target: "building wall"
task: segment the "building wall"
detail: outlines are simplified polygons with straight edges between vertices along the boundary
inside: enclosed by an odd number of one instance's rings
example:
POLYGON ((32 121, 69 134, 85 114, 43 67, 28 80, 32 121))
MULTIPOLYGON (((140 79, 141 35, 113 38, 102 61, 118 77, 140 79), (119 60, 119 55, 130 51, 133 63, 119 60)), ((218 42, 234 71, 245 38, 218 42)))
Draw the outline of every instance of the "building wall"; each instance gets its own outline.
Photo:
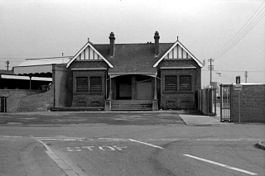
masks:
POLYGON ((73 83, 72 81, 73 87, 73 95, 72 106, 75 107, 104 107, 105 100, 106 94, 105 95, 106 89, 106 84, 105 86, 106 78, 106 71, 104 70, 93 70, 81 71, 77 70, 79 71, 73 71, 73 83), (85 92, 77 92, 76 89, 76 77, 88 77, 88 79, 92 76, 100 76, 102 79, 102 92, 99 94, 91 94, 89 91, 85 92))
POLYGON ((197 91, 201 88, 201 69, 194 63, 195 62, 190 60, 188 61, 184 60, 186 61, 163 61, 160 67, 173 67, 175 66, 180 67, 180 66, 184 67, 188 67, 193 66, 197 68, 191 69, 160 69, 160 100, 159 105, 160 103, 160 108, 165 109, 195 109, 196 107, 196 95, 197 91), (178 83, 178 87, 177 91, 173 92, 166 92, 165 89, 165 76, 167 75, 176 75, 177 77, 178 83), (191 75, 192 79, 192 90, 190 91, 183 91, 179 90, 179 79, 181 75, 191 75))
POLYGON ((53 70, 53 75, 54 93, 54 101, 53 106, 56 107, 70 107, 72 102, 72 74, 71 70, 67 69, 65 64, 61 64, 59 65, 53 65, 52 72, 53 70))
POLYGON ((265 122, 265 86, 264 84, 262 85, 242 85, 242 90, 240 91, 235 90, 233 86, 231 92, 231 118, 232 122, 239 122, 239 107, 240 109, 240 121, 243 122, 265 122), (239 93, 240 95, 240 102, 239 99, 239 93))

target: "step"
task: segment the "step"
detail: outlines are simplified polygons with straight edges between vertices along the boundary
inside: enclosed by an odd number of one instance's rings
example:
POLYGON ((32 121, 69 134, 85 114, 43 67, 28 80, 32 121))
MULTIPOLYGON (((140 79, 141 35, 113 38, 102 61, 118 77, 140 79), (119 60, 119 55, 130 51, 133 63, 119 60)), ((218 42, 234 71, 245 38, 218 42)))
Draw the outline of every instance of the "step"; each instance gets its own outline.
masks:
POLYGON ((120 111, 125 110, 152 110, 152 100, 113 100, 111 103, 111 110, 122 110, 120 111))

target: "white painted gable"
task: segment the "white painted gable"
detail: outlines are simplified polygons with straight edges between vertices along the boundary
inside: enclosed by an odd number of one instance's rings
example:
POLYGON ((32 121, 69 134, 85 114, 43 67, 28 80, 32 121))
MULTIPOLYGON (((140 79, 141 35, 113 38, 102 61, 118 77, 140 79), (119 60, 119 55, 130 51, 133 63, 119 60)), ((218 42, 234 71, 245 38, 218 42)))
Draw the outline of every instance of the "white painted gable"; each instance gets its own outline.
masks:
POLYGON ((174 60, 177 59, 192 59, 192 56, 188 53, 178 44, 165 56, 165 59, 171 59, 169 60, 174 59, 174 60))
POLYGON ((99 61, 103 60, 104 61, 109 65, 109 67, 113 68, 112 64, 99 53, 93 46, 90 42, 87 42, 85 46, 80 50, 76 53, 76 54, 67 64, 67 69, 71 64, 72 62, 76 60, 79 61, 99 61))
POLYGON ((181 42, 177 40, 163 56, 153 65, 153 67, 157 67, 160 62, 164 59, 169 60, 175 60, 186 59, 193 60, 201 67, 203 66, 202 62, 193 55, 181 42))
POLYGON ((77 56, 76 60, 80 61, 81 60, 89 60, 94 61, 103 60, 100 55, 95 52, 90 46, 88 46, 77 56))

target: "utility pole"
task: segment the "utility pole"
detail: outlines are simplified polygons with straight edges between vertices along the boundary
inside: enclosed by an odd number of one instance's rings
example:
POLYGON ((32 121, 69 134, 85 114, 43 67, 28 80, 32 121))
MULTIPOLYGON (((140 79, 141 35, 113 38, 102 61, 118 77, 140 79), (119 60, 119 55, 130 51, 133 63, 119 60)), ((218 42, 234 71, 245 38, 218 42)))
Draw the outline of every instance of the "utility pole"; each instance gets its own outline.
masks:
POLYGON ((211 63, 215 60, 211 58, 209 60, 208 58, 209 66, 208 64, 208 68, 210 71, 210 85, 212 88, 212 72, 214 69, 214 65, 211 63))
POLYGON ((6 62, 6 68, 7 72, 9 69, 9 65, 10 63, 8 59, 6 62))
POLYGON ((247 83, 248 73, 248 71, 245 71, 244 73, 245 79, 245 83, 247 83))

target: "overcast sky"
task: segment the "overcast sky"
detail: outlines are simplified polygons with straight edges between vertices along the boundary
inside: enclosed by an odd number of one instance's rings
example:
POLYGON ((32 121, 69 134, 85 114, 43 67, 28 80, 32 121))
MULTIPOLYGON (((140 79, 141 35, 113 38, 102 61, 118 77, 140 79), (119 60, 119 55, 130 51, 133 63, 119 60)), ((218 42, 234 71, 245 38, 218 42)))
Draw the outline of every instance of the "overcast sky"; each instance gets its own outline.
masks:
POLYGON ((202 69, 203 77, 203 85, 209 82, 209 72, 207 68, 209 58, 215 59, 214 64, 215 69, 213 76, 214 81, 220 81, 228 83, 234 82, 235 76, 240 75, 243 83, 244 81, 244 70, 248 70, 248 82, 265 82, 265 0, 104 0, 4 0, 0 0, 0 69, 4 69, 6 59, 10 60, 12 66, 18 65, 24 58, 41 57, 60 56, 62 51, 66 55, 73 55, 86 43, 88 36, 93 43, 109 43, 108 39, 109 33, 113 31, 116 37, 116 43, 145 43, 153 40, 154 31, 160 31, 160 42, 175 42, 178 35, 181 42, 197 57, 201 60, 206 60, 206 66, 202 69), (219 77, 217 73, 221 73, 219 77))

